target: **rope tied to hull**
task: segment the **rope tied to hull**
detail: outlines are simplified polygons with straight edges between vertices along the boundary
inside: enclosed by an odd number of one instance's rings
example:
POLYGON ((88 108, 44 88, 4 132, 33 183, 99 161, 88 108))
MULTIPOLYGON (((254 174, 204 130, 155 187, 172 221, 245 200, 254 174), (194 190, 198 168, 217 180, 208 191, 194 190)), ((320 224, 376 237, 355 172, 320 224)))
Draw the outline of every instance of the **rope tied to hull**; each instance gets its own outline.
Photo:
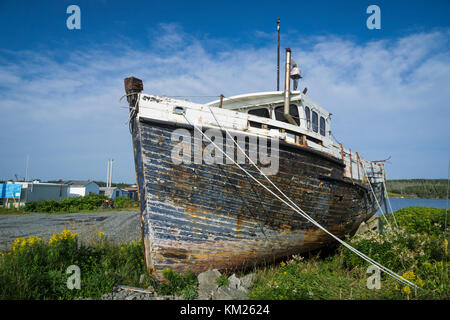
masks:
MULTIPOLYGON (((397 274, 391 270, 383 266, 377 262, 356 249, 333 234, 313 219, 304 211, 300 208, 286 195, 265 175, 247 155, 233 139, 232 140, 238 148, 245 156, 249 161, 265 178, 286 200, 283 199, 264 184, 257 179, 244 168, 240 165, 225 152, 214 143, 208 136, 203 133, 203 131, 189 121, 185 114, 182 114, 189 125, 193 126, 195 130, 199 131, 216 149, 224 155, 234 164, 253 180, 278 199, 294 211, 321 230, 323 231, 351 251, 366 261, 374 265, 387 274, 398 281, 412 288, 420 288, 413 283, 397 274)), ((226 132, 228 136, 231 136, 229 132, 221 126, 210 107, 208 106, 211 113, 220 129, 226 132)))

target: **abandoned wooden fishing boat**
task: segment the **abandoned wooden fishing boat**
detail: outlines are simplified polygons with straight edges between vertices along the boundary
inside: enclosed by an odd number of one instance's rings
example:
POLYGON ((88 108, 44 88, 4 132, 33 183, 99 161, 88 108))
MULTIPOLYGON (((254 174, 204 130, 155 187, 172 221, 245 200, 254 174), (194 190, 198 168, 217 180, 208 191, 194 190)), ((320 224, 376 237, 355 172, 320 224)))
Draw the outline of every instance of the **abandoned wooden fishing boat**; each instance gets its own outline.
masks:
POLYGON ((293 254, 305 252, 335 243, 334 239, 293 210, 284 200, 288 198, 318 223, 339 238, 354 234, 361 223, 375 214, 384 199, 384 163, 366 161, 356 153, 344 148, 332 139, 330 113, 307 97, 305 93, 290 89, 291 58, 287 50, 285 87, 284 91, 254 93, 219 99, 207 104, 202 104, 143 93, 143 82, 135 77, 125 78, 125 87, 130 113, 129 120, 133 146, 141 214, 142 235, 147 266, 159 277, 162 270, 169 268, 180 272, 193 271, 197 273, 213 268, 222 269, 262 263, 293 254), (250 176, 256 178, 275 191, 264 175, 285 194, 278 199, 250 176), (247 152, 245 157, 240 150, 239 146, 247 152))

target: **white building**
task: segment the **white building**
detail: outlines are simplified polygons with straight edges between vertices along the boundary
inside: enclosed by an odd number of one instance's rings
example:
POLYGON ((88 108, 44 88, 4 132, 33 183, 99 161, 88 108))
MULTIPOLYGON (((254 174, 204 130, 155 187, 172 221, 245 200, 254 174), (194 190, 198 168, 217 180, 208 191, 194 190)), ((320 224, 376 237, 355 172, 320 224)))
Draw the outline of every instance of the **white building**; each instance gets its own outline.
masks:
POLYGON ((91 194, 98 194, 99 192, 99 186, 93 181, 65 181, 64 183, 68 185, 69 186, 67 196, 70 197, 85 196, 91 194))

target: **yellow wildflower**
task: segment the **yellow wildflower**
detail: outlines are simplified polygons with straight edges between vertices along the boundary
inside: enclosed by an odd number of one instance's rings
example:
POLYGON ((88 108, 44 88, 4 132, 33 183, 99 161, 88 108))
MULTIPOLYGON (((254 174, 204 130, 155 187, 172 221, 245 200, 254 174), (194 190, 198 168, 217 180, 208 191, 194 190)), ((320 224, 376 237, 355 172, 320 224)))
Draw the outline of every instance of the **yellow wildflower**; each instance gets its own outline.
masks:
POLYGON ((26 245, 26 238, 20 237, 21 238, 16 238, 11 246, 12 250, 13 251, 15 252, 26 245))
POLYGON ((409 295, 411 294, 411 288, 409 286, 405 286, 402 291, 406 294, 409 295))
POLYGON ((419 278, 418 278, 416 282, 416 283, 419 287, 423 287, 424 283, 424 281, 419 278))
POLYGON ((49 241, 49 243, 50 245, 57 242, 69 239, 74 240, 78 237, 78 234, 76 233, 72 233, 70 230, 64 229, 63 232, 59 233, 54 233, 52 237, 49 241))
POLYGON ((409 272, 405 272, 402 276, 404 279, 405 277, 405 279, 410 281, 415 280, 416 277, 413 271, 407 271, 409 272))
POLYGON ((101 232, 98 232, 99 237, 103 237, 104 236, 104 232, 100 231, 101 232))
POLYGON ((36 236, 29 236, 27 240, 27 242, 29 245, 33 245, 34 244, 42 241, 42 239, 36 236))
POLYGON ((285 267, 286 265, 286 263, 282 261, 280 264, 281 267, 285 267))
POLYGON ((13 252, 16 252, 28 246, 30 246, 34 245, 34 244, 42 241, 42 239, 36 236, 29 236, 28 239, 23 237, 17 238, 16 238, 11 246, 13 252))

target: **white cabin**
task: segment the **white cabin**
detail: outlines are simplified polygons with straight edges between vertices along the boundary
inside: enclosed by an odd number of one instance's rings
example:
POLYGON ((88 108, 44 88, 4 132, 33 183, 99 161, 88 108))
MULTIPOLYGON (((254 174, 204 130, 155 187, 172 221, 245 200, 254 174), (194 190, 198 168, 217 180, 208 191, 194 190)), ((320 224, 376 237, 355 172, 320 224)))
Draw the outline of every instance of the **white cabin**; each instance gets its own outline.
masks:
POLYGON ((238 131, 252 133, 256 135, 275 136, 288 143, 311 148, 344 161, 346 165, 345 177, 362 181, 366 175, 371 178, 371 182, 382 181, 384 177, 384 166, 382 162, 370 162, 362 159, 358 153, 345 148, 332 139, 331 126, 331 114, 299 91, 290 91, 289 115, 294 119, 296 124, 290 123, 284 116, 284 94, 281 90, 274 92, 263 92, 240 95, 213 101, 205 105, 171 98, 144 94, 139 94, 139 108, 138 117, 150 118, 156 120, 172 122, 176 124, 190 124, 201 126, 217 128, 221 127, 231 131, 238 131))

